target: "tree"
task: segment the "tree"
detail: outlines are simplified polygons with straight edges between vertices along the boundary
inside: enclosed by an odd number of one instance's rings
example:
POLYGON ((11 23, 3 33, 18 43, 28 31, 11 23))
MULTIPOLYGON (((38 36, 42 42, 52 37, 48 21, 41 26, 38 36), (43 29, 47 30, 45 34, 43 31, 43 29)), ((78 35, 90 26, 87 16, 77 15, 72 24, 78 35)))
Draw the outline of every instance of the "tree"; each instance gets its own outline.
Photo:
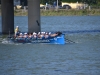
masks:
MULTIPOLYGON (((41 5, 42 4, 46 4, 47 3, 53 5, 54 1, 57 1, 57 0, 40 0, 41 5)), ((61 5, 61 0, 58 0, 58 4, 59 5, 61 5)))
POLYGON ((86 3, 90 5, 94 5, 97 4, 97 0, 82 0, 83 3, 86 3))

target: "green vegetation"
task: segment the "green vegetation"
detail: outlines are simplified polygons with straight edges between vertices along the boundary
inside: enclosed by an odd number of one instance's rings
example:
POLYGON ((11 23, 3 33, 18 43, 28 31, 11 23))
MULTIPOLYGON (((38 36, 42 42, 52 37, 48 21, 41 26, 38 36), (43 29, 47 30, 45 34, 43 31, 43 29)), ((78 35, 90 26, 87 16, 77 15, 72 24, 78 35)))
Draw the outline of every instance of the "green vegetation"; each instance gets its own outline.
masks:
POLYGON ((24 9, 18 9, 20 10, 15 10, 14 13, 15 16, 27 16, 28 14, 28 12, 23 10, 24 9))
MULTIPOLYGON (((77 10, 73 9, 67 10, 65 9, 61 9, 57 11, 53 10, 44 10, 42 9, 40 13, 42 17, 43 16, 65 16, 78 15, 100 15, 100 10, 98 9, 86 10, 88 9, 82 10, 77 10)), ((20 10, 16 10, 14 13, 15 16, 27 16, 28 14, 28 12, 26 11, 20 10)))
POLYGON ((49 11, 41 11, 41 15, 44 16, 64 16, 77 15, 100 15, 100 10, 94 10, 96 9, 92 10, 75 10, 71 9, 73 10, 66 10, 52 11, 47 10, 49 11))
MULTIPOLYGON (((68 3, 73 2, 74 3, 75 2, 76 4, 77 1, 81 3, 86 3, 90 5, 91 6, 91 10, 87 9, 90 7, 88 7, 85 9, 80 10, 74 9, 68 9, 70 10, 62 9, 57 10, 59 11, 51 10, 47 10, 41 9, 41 13, 40 11, 42 17, 43 16, 61 16, 74 15, 100 15, 100 0, 58 0, 60 5, 61 2, 70 2, 68 3)), ((28 12, 23 10, 24 9, 19 9, 18 11, 17 8, 14 12, 14 15, 17 16, 27 16, 28 14, 28 12)), ((40 0, 42 4, 45 4, 46 2, 50 4, 53 4, 54 1, 58 1, 56 0, 40 0)), ((1 4, 0 6, 0 16, 1 14, 1 4)))

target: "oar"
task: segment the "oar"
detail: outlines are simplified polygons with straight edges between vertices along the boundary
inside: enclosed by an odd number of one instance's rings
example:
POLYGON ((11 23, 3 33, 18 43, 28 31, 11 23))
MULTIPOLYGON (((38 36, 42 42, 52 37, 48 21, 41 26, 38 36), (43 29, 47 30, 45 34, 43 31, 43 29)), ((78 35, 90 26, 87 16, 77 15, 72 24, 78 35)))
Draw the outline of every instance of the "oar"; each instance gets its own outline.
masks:
POLYGON ((9 30, 9 36, 6 38, 11 38, 10 32, 10 28, 9 30))
POLYGON ((65 41, 69 41, 67 42, 72 43, 70 42, 74 43, 76 42, 70 40, 66 38, 65 41))
POLYGON ((38 26, 40 26, 39 22, 38 21, 37 19, 36 21, 38 26))

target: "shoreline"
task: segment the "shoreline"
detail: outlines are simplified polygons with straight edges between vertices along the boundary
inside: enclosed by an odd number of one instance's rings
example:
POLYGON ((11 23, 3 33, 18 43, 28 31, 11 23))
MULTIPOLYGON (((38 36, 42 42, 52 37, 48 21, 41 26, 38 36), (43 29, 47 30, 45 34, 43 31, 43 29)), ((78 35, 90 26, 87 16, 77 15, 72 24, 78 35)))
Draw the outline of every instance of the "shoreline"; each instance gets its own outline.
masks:
MULTIPOLYGON (((57 10, 59 11, 53 10, 47 10, 41 9, 40 11, 40 15, 43 16, 80 16, 89 15, 87 16, 92 15, 100 15, 100 9, 96 9, 88 10, 84 9, 86 10, 81 10, 69 9, 70 10, 62 9, 57 10)), ((28 15, 28 11, 27 10, 23 11, 25 10, 15 10, 14 13, 15 16, 27 16, 28 15)))
MULTIPOLYGON (((88 10, 87 9, 83 10, 69 9, 70 10, 62 9, 57 10, 59 11, 53 10, 47 10, 41 9, 40 12, 40 16, 84 16, 88 15, 88 16, 92 15, 96 16, 100 15, 100 9, 96 9, 88 10)), ((18 9, 20 10, 14 10, 14 16, 28 16, 28 10, 18 9)), ((1 15, 1 10, 0 12, 0 17, 1 15)))

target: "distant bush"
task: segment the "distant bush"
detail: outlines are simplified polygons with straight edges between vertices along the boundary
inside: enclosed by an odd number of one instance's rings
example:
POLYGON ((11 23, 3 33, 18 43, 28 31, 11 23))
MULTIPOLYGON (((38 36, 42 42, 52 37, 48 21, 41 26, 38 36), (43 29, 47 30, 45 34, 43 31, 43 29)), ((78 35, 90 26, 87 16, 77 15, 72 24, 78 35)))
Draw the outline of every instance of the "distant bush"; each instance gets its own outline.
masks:
MULTIPOLYGON (((71 9, 67 10, 65 9, 61 9, 57 11, 53 10, 43 10, 43 8, 40 12, 40 15, 43 16, 66 16, 79 15, 79 16, 82 15, 100 15, 100 9, 94 9, 90 10, 86 9, 80 10, 71 9)), ((15 16, 28 16, 28 11, 26 11, 26 12, 21 9, 19 10, 15 10, 14 13, 15 16)), ((0 13, 0 15, 1 15, 1 14, 0 13)))

